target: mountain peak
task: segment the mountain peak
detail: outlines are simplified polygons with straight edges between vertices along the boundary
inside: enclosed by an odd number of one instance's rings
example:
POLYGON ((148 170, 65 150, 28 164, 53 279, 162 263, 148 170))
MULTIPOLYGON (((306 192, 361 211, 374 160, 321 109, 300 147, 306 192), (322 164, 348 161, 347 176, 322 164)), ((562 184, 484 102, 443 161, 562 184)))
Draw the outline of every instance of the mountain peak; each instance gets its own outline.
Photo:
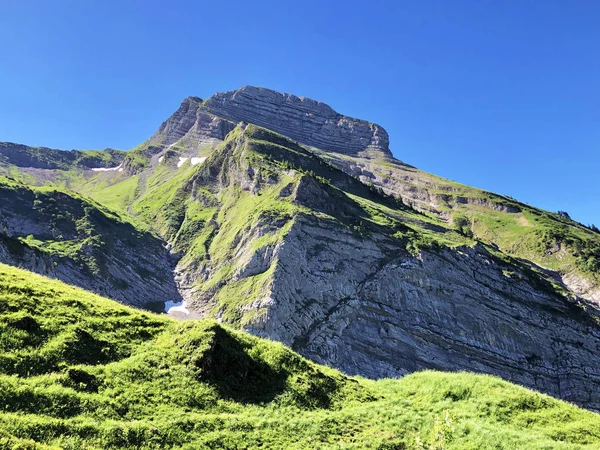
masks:
POLYGON ((188 96, 190 97, 186 97, 182 102, 182 105, 196 105, 202 103, 203 99, 199 98, 201 97, 193 96, 188 96))
POLYGON ((251 123, 286 136, 302 144, 330 152, 373 159, 393 159, 392 154, 389 149, 389 137, 384 128, 374 123, 340 114, 324 103, 312 99, 254 86, 244 86, 236 90, 216 94, 205 100, 193 96, 185 98, 176 112, 163 123, 152 139, 164 145, 172 145, 185 137, 185 147, 201 147, 207 142, 224 139, 225 135, 239 122, 251 123))
POLYGON ((253 86, 245 86, 237 90, 215 94, 202 103, 201 108, 220 117, 235 122, 245 121, 274 131, 287 136, 304 144, 328 151, 354 156, 393 158, 389 148, 389 137, 384 128, 374 123, 340 114, 326 104, 312 99, 279 92, 265 88, 253 86))

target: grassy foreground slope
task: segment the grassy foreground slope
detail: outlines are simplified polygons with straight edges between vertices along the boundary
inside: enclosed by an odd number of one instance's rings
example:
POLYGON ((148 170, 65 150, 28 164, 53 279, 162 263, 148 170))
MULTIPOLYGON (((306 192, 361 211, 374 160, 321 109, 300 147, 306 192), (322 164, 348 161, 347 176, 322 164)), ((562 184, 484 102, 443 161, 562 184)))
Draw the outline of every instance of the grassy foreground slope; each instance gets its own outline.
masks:
POLYGON ((0 264, 0 409, 0 448, 36 449, 191 448, 377 448, 382 449, 441 448, 551 449, 600 448, 600 415, 488 376, 460 373, 421 372, 396 380, 373 381, 347 377, 334 370, 310 362, 280 344, 231 330, 211 321, 176 322, 165 317, 132 309, 82 290, 15 268, 0 264))

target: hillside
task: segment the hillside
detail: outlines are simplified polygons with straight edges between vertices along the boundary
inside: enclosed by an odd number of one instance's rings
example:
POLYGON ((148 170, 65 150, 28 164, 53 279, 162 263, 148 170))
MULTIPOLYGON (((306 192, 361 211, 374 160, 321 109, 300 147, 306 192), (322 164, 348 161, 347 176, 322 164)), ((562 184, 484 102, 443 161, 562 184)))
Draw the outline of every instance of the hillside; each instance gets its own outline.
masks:
POLYGON ((408 205, 429 216, 436 217, 467 236, 495 247, 508 254, 534 263, 547 269, 577 295, 600 305, 600 233, 556 212, 548 212, 520 202, 516 199, 484 191, 435 176, 397 161, 369 160, 336 153, 317 151, 319 155, 331 164, 390 195, 400 198, 408 205))
POLYGON ((0 175, 15 177, 33 184, 44 184, 49 182, 57 184, 70 184, 72 179, 80 179, 95 173, 108 171, 119 167, 126 156, 126 152, 113 149, 99 150, 74 150, 66 151, 41 147, 32 147, 24 145, 6 142, 0 142, 0 175))
MULTIPOLYGON (((559 215, 534 208, 512 199, 455 183, 418 170, 392 157, 386 131, 374 123, 341 115, 322 103, 260 88, 246 87, 205 99, 189 96, 153 136, 126 154, 119 165, 102 171, 73 166, 63 169, 52 185, 68 186, 80 196, 134 225, 146 228, 168 243, 168 258, 177 261, 170 278, 178 292, 160 299, 163 304, 181 299, 185 302, 170 313, 181 318, 209 318, 283 343, 316 362, 330 365, 346 373, 374 378, 396 377, 423 370, 468 371, 492 374, 592 409, 600 410, 600 331, 599 288, 600 234, 559 215)), ((79 285, 100 293, 103 277, 79 285)), ((12 176, 28 184, 26 169, 11 167, 12 176)), ((141 283, 136 292, 162 293, 141 283)), ((50 183, 38 176, 37 184, 50 183)))
POLYGON ((459 373, 422 372, 399 379, 374 381, 349 377, 304 359, 282 345, 232 330, 211 321, 179 321, 129 308, 93 294, 35 274, 0 264, 0 404, 4 411, 0 418, 0 447, 5 448, 41 449, 194 448, 367 448, 394 449, 443 448, 451 449, 488 448, 492 441, 496 449, 591 449, 600 446, 600 416, 490 376, 459 373))
POLYGON ((165 302, 164 298, 176 300, 179 296, 173 277, 173 262, 162 241, 146 227, 134 222, 125 215, 121 215, 75 193, 61 188, 28 186, 0 175, 0 262, 18 266, 60 279, 71 284, 90 289, 114 299, 133 305, 147 307, 154 302, 165 302))

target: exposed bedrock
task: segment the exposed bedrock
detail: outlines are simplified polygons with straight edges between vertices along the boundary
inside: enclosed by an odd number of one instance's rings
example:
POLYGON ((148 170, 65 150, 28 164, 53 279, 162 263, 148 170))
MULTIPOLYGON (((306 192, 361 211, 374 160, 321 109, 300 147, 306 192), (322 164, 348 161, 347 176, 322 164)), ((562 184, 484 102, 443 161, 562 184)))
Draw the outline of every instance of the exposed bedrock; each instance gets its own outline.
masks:
POLYGON ((357 156, 392 157, 388 147, 389 141, 387 132, 379 125, 339 114, 326 104, 310 99, 251 86, 247 86, 234 91, 223 93, 217 93, 202 103, 201 109, 236 123, 243 121, 267 128, 307 145, 330 151, 357 156))
POLYGON ((284 342, 311 359, 334 366, 350 374, 358 374, 373 378, 394 377, 422 369, 467 370, 495 374, 512 381, 596 410, 600 409, 600 366, 597 355, 600 350, 600 329, 594 315, 585 311, 574 301, 531 285, 526 274, 522 274, 496 260, 482 247, 425 251, 418 257, 410 255, 383 237, 364 239, 331 224, 299 219, 280 250, 271 295, 270 312, 250 328, 252 332, 284 342))

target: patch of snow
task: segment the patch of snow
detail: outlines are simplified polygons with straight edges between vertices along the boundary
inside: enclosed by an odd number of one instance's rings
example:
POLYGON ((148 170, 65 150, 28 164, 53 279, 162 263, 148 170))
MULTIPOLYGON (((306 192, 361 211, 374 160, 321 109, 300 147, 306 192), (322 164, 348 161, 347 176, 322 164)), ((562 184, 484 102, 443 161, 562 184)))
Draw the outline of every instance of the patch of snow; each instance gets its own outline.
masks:
POLYGON ((123 170, 121 166, 123 165, 121 163, 119 166, 111 168, 93 168, 90 170, 99 172, 112 171, 123 171, 123 170))
POLYGON ((178 168, 182 166, 189 158, 183 157, 179 157, 179 162, 178 160, 177 166, 178 168))
POLYGON ((164 156, 162 156, 158 158, 158 162, 160 163, 164 160, 164 156))
POLYGON ((191 160, 191 165, 194 166, 203 163, 207 158, 208 157, 192 157, 191 160))
POLYGON ((168 314, 179 312, 188 315, 189 311, 186 306, 185 301, 177 302, 170 301, 166 301, 165 304, 165 312, 168 314))

